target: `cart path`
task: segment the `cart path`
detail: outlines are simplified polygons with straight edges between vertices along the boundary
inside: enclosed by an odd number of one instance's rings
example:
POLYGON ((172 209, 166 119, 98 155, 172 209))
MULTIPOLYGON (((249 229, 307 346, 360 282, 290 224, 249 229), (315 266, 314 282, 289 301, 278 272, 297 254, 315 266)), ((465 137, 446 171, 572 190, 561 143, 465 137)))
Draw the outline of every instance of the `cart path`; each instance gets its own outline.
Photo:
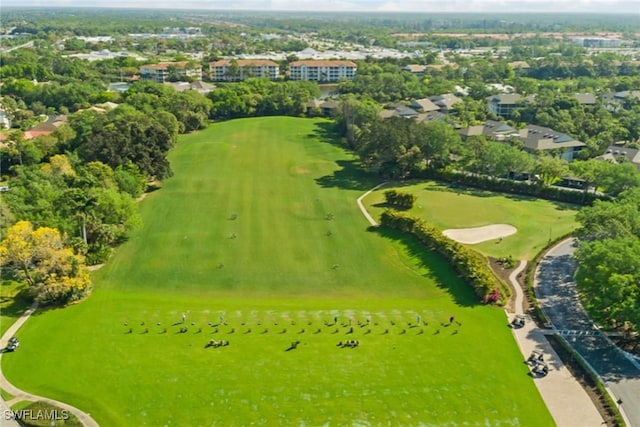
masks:
POLYGON ((517 280, 518 275, 526 268, 527 263, 525 260, 521 260, 519 264, 513 271, 509 276, 509 280, 512 285, 514 289, 515 294, 514 309, 514 314, 520 315, 524 314, 524 293, 519 284, 517 280))
POLYGON ((384 183, 379 184, 368 191, 362 195, 357 199, 357 204, 360 209, 362 213, 369 223, 373 226, 377 226, 378 224, 373 217, 369 214, 364 205, 362 201, 365 197, 366 197, 371 193, 386 184, 386 182, 382 182, 384 183))
MULTIPOLYGON (((516 341, 525 361, 534 350, 542 351, 546 362, 549 367, 549 372, 545 377, 533 379, 535 384, 553 419, 558 427, 594 427, 603 425, 604 421, 588 394, 567 368, 536 324, 529 316, 525 316, 527 320, 522 328, 512 329, 516 341)), ((516 277, 527 265, 527 261, 521 261, 509 276, 509 280, 515 291, 514 313, 508 316, 510 322, 516 314, 523 314, 524 293, 516 277)))
MULTIPOLYGON (((76 416, 85 427, 98 427, 98 424, 89 414, 63 402, 29 393, 22 390, 14 386, 7 379, 4 375, 1 368, 1 359, 4 353, 0 352, 0 388, 14 396, 8 403, 0 398, 2 409, 9 410, 10 405, 22 401, 43 401, 68 411, 76 416)), ((37 304, 34 303, 30 308, 23 313, 5 333, 0 339, 0 348, 5 348, 10 338, 16 335, 17 332, 37 308, 37 304)), ((0 425, 10 427, 19 427, 19 424, 14 420, 6 420, 3 415, 0 425)), ((20 357, 20 348, 15 353, 7 353, 7 357, 20 357)), ((4 415, 10 412, 3 412, 4 415)))

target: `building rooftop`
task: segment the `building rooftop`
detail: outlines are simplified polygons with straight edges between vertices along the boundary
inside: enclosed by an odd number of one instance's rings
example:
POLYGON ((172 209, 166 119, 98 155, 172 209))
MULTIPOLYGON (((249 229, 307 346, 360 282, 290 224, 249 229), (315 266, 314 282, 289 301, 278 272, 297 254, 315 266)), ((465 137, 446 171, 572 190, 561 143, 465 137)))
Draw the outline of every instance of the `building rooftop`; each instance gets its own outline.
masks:
MULTIPOLYGON (((236 62, 239 67, 257 67, 266 66, 279 67, 278 63, 270 60, 262 59, 237 59, 236 62)), ((210 67, 221 67, 228 66, 232 65, 233 60, 227 59, 223 59, 209 63, 210 67)))
POLYGON ((183 69, 189 67, 190 64, 193 64, 193 68, 197 68, 201 66, 198 64, 191 63, 187 61, 181 61, 179 62, 163 62, 156 64, 151 64, 143 65, 139 68, 142 70, 144 69, 151 70, 166 70, 170 67, 183 68, 183 69))
POLYGON ((296 61, 290 63, 291 67, 305 66, 310 67, 336 67, 341 66, 350 67, 354 67, 358 66, 353 62, 351 61, 337 60, 302 60, 296 61))

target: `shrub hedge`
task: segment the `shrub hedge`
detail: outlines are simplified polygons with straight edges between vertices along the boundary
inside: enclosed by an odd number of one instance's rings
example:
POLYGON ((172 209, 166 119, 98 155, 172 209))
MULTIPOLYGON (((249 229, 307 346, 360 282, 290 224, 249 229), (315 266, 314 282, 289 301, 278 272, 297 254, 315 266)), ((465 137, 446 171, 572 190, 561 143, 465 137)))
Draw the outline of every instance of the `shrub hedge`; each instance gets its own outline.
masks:
POLYGON ((397 208, 406 209, 411 209, 418 198, 414 194, 408 193, 399 192, 395 190, 389 190, 384 192, 386 203, 389 205, 397 208))
POLYGON ((491 271, 486 259, 478 253, 444 236, 441 231, 430 225, 426 221, 408 214, 387 209, 381 216, 381 225, 392 229, 411 234, 427 247, 444 257, 460 277, 472 286, 476 294, 483 302, 488 303, 504 304, 510 295, 510 290, 500 282, 491 271))
POLYGON ((558 187, 546 186, 539 184, 532 184, 528 182, 494 178, 490 176, 445 170, 435 169, 426 169, 420 172, 419 177, 429 179, 444 181, 470 187, 498 192, 525 195, 550 200, 554 200, 569 203, 583 205, 591 205, 595 199, 610 200, 607 196, 565 189, 558 187))

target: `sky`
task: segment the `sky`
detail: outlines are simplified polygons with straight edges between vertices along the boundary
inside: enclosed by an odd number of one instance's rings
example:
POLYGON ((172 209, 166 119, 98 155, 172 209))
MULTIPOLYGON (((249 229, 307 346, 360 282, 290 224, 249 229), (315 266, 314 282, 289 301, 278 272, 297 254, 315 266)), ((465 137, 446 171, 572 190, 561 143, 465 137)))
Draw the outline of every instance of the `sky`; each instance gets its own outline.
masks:
POLYGON ((162 0, 2 0, 3 6, 90 7, 140 8, 192 9, 283 10, 323 11, 416 12, 481 12, 485 13, 500 12, 577 13, 601 13, 640 14, 640 0, 321 0, 162 0))

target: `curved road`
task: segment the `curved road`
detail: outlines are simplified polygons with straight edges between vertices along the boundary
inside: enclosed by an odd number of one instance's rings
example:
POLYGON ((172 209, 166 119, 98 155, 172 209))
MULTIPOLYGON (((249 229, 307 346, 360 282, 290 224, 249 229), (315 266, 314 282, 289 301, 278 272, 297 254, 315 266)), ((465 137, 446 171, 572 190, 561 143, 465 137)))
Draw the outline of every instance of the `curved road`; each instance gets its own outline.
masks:
POLYGON ((568 239, 551 248, 537 267, 534 282, 535 292, 541 309, 557 331, 566 331, 563 336, 569 343, 597 373, 616 400, 621 399, 620 407, 629 426, 640 426, 640 368, 637 362, 633 361, 598 330, 584 310, 579 300, 575 282, 573 278, 576 268, 573 257, 574 252, 573 239, 568 239))

